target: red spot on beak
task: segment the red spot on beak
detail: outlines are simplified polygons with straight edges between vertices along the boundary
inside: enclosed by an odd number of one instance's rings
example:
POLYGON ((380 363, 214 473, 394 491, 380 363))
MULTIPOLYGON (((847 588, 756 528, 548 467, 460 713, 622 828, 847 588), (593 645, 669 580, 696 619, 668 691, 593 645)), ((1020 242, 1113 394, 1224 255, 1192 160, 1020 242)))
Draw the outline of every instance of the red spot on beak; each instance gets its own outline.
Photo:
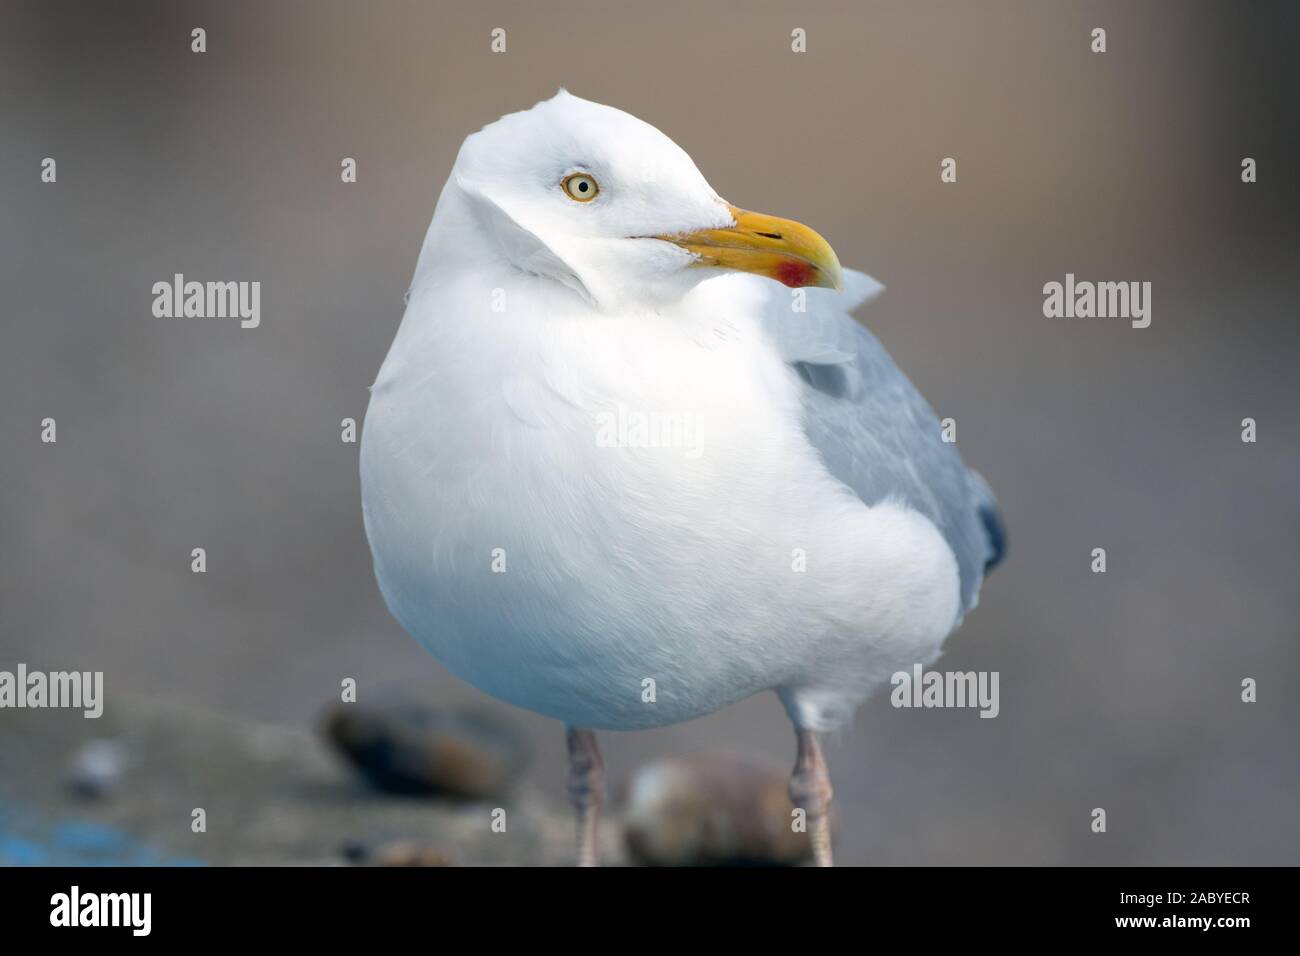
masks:
POLYGON ((797 288, 809 285, 813 280, 816 269, 811 264, 798 260, 784 260, 777 265, 775 278, 788 287, 797 288))

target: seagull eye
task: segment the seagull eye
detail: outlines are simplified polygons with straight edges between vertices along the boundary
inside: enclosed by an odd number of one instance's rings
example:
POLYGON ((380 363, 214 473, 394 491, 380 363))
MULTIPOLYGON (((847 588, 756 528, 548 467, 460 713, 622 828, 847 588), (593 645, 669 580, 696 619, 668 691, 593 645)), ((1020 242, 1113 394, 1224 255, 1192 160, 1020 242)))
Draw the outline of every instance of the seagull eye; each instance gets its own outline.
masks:
POLYGON ((599 186, 593 177, 584 173, 575 173, 567 176, 563 179, 561 185, 566 194, 572 199, 579 202, 590 202, 599 192, 599 186))

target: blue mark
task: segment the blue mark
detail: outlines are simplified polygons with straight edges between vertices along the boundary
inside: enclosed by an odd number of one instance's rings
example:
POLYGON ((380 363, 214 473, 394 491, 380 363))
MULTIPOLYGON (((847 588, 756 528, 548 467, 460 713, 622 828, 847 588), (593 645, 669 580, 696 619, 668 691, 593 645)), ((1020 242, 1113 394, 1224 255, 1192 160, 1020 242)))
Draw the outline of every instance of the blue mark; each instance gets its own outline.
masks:
POLYGON ((46 864, 48 860, 48 853, 39 843, 9 834, 0 833, 0 862, 7 866, 38 866, 46 864))
POLYGON ((191 856, 171 856, 111 825, 76 819, 65 819, 52 823, 46 820, 43 813, 19 807, 11 803, 0 803, 0 866, 122 866, 143 867, 166 866, 204 866, 204 861, 191 856))
POLYGON ((129 841, 125 834, 113 827, 95 823, 75 821, 58 824, 54 829, 53 840, 55 846, 72 851, 84 851, 90 853, 110 853, 126 852, 129 848, 129 841))

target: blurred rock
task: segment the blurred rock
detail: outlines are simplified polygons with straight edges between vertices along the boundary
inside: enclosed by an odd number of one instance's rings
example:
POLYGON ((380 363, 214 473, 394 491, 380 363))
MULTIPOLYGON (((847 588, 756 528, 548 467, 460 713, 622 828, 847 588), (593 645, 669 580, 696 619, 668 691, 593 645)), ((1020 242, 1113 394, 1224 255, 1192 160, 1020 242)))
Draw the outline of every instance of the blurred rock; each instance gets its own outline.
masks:
POLYGON ((500 796, 510 790, 526 764, 528 753, 524 737, 508 720, 486 711, 468 708, 440 708, 407 701, 381 705, 335 704, 327 713, 323 723, 326 737, 374 787, 392 793, 442 795, 474 800, 500 796))
POLYGON ((396 867, 449 867, 455 865, 451 854, 443 848, 410 840, 400 840, 376 846, 352 845, 346 849, 345 854, 349 862, 360 865, 396 867))
POLYGON ((96 739, 87 742, 76 750, 69 762, 67 784, 75 795, 88 799, 102 799, 111 795, 121 785, 125 770, 125 753, 121 744, 114 740, 96 739))
MULTIPOLYGON (((85 720, 78 710, 29 709, 5 711, 0 721, 0 865, 115 866, 195 865, 252 866, 429 865, 440 862, 474 866, 515 865, 570 866, 574 858, 574 822, 561 789, 543 793, 523 778, 507 798, 486 802, 416 800, 357 785, 356 772, 333 754, 318 733, 299 728, 263 724, 123 694, 99 720, 85 720), (102 752, 98 740, 120 744, 124 770, 112 799, 86 800, 72 791, 70 773, 80 751, 102 752), (190 826, 192 809, 207 809, 207 829, 197 833, 190 826), (498 807, 508 814, 508 829, 495 829, 498 807)), ((624 863, 622 840, 610 820, 603 849, 606 864, 624 863)), ((93 780, 112 780, 96 769, 93 780)), ((95 756, 88 764, 100 768, 103 760, 95 756)))
POLYGON ((624 819, 626 846, 634 860, 648 865, 669 866, 712 865, 797 865, 812 857, 808 834, 792 832, 792 805, 787 794, 789 771, 725 754, 703 754, 656 761, 639 767, 630 780, 624 819))

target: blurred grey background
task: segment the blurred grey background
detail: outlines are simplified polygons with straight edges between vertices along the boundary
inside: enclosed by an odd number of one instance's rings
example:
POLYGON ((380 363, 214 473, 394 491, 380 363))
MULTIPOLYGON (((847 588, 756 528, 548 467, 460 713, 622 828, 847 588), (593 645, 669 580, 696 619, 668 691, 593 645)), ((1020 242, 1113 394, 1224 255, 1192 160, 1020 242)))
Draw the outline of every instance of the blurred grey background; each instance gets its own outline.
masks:
MULTIPOLYGON (((1293 3, 775 2, 203 2, 100 4, 0 2, 0 667, 104 669, 109 695, 140 695, 263 720, 305 725, 351 675, 372 701, 390 681, 416 682, 434 701, 478 698, 419 649, 389 616, 374 582, 358 504, 357 446, 339 442, 341 418, 363 419, 370 384, 401 318, 403 297, 434 203, 464 136, 563 87, 638 115, 674 138, 729 201, 808 222, 830 239, 843 262, 882 279, 888 293, 860 313, 942 415, 956 418, 961 452, 996 488, 1010 529, 1011 552, 938 666, 1001 671, 1001 713, 894 710, 880 694, 830 748, 842 862, 896 864, 1300 863, 1300 663, 1298 358, 1300 8, 1293 3), (151 285, 179 271, 188 278, 262 281, 262 324, 153 318, 151 285), (1153 324, 1043 318, 1041 287, 1064 277, 1153 282, 1153 324), (1089 833, 1091 808, 1107 808, 1109 833, 1089 833), (939 183, 941 158, 957 158, 958 184, 939 183), (1259 703, 1240 703, 1242 678, 1259 680, 1259 703), (58 444, 41 445, 39 422, 57 418, 58 444), (1089 572, 1092 548, 1108 549, 1108 574, 1089 572), (357 158, 359 182, 340 183, 341 158, 357 158), (207 548, 208 573, 190 573, 190 549, 207 548), (1258 160, 1259 183, 1240 182, 1242 157, 1258 160), (507 29, 508 53, 489 52, 491 28, 507 29), (57 158, 58 184, 40 183, 40 161, 57 158), (1107 28, 1108 52, 1091 54, 1089 31, 1107 28), (192 27, 207 29, 208 53, 190 53, 192 27), (1258 420, 1258 444, 1240 442, 1240 421, 1258 420), (790 52, 792 28, 806 29, 808 53, 790 52)), ((614 781, 651 755, 722 748, 792 762, 793 736, 777 700, 764 696, 686 726, 602 737, 614 781)), ((515 711, 537 743, 537 782, 562 799, 562 731, 558 723, 515 711)))

